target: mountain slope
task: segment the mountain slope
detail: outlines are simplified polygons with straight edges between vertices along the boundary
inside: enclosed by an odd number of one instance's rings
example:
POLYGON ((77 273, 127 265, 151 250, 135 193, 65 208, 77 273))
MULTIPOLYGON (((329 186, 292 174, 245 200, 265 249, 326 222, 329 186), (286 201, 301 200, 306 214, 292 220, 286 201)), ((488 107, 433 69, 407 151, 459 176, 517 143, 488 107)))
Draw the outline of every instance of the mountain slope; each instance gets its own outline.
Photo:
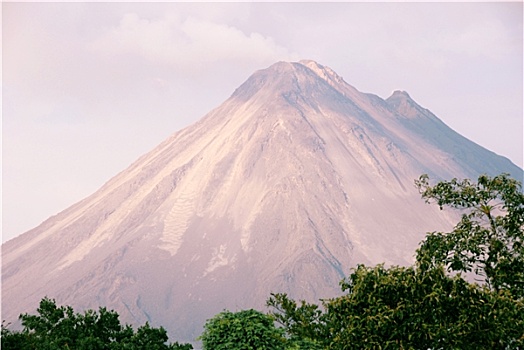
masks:
POLYGON ((339 294, 338 281, 357 263, 409 264, 418 243, 426 231, 449 227, 456 219, 423 203, 412 182, 423 172, 439 178, 474 177, 483 172, 493 174, 507 171, 522 178, 522 171, 507 160, 469 141, 448 128, 429 111, 417 105, 406 93, 396 92, 386 100, 356 90, 330 69, 312 61, 295 63, 280 62, 255 73, 222 104, 193 125, 176 133, 108 182, 92 195, 3 246, 2 300, 3 318, 11 321, 21 312, 34 310, 39 299, 45 295, 80 308, 96 308, 101 305, 116 309, 125 321, 163 325, 176 339, 191 340, 199 333, 204 320, 225 308, 262 307, 270 292, 288 292, 292 297, 314 300, 339 294))

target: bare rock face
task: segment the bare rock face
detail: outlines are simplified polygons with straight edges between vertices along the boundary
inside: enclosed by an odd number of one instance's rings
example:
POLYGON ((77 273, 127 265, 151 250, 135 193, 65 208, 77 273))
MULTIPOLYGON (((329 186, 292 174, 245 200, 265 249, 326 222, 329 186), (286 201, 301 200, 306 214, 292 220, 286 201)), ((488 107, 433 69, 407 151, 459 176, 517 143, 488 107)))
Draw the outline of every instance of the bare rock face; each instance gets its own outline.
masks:
POLYGON ((434 178, 475 177, 480 173, 497 174, 506 171, 521 179, 523 171, 507 160, 477 145, 454 132, 429 111, 419 106, 404 92, 396 92, 386 100, 374 95, 361 93, 330 69, 310 60, 297 63, 280 62, 255 73, 222 104, 193 125, 176 133, 108 182, 94 194, 51 218, 32 230, 4 244, 2 248, 2 318, 13 322, 21 312, 33 312, 44 295, 79 309, 103 306, 116 310, 126 323, 163 325, 174 339, 191 341, 200 334, 204 320, 225 309, 263 308, 270 292, 286 292, 292 297, 315 301, 340 294, 339 282, 356 263, 411 264, 417 246, 426 231, 450 228, 456 218, 424 203, 413 184, 414 179, 427 172, 434 178))

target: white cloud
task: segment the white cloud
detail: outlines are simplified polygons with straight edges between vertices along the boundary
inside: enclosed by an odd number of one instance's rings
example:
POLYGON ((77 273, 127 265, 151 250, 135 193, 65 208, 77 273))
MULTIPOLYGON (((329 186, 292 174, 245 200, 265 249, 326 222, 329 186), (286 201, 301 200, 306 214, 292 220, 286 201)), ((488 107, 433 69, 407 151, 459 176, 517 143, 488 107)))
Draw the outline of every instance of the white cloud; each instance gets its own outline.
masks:
POLYGON ((201 57, 210 61, 217 60, 243 60, 270 61, 272 62, 289 56, 286 49, 277 45, 272 38, 264 36, 258 33, 252 33, 248 36, 235 27, 190 18, 183 23, 183 32, 190 38, 191 42, 186 46, 193 57, 201 57))
POLYGON ((173 14, 166 14, 163 18, 153 19, 145 19, 134 13, 127 13, 122 18, 118 26, 111 29, 92 43, 89 47, 99 54, 115 57, 125 55, 133 55, 153 63, 168 64, 172 66, 177 66, 180 71, 191 71, 204 68, 209 63, 224 61, 230 62, 259 62, 264 64, 287 58, 291 56, 285 48, 276 44, 272 38, 263 36, 259 33, 246 34, 236 27, 191 17, 183 19, 173 14))

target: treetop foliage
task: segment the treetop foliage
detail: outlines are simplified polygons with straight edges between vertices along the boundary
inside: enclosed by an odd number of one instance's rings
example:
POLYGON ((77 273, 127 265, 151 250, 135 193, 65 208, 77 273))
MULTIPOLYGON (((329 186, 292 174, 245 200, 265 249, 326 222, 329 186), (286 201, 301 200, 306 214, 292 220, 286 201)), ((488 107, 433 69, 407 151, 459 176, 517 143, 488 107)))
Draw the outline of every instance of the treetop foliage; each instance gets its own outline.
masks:
POLYGON ((421 268, 443 264, 449 271, 462 272, 475 272, 491 289, 509 291, 516 297, 524 297, 524 194, 522 190, 522 184, 507 175, 503 174, 492 178, 485 175, 480 176, 477 183, 473 183, 469 180, 461 180, 442 181, 431 187, 427 175, 423 175, 415 182, 422 196, 428 203, 434 201, 442 208, 449 207, 463 210, 462 218, 451 232, 430 232, 417 251, 417 262, 421 268))
POLYGON ((284 349, 285 340, 283 337, 283 330, 275 327, 273 319, 257 310, 252 309, 233 312, 226 310, 218 314, 207 321, 204 327, 204 331, 200 337, 202 341, 204 350, 256 349, 265 350, 275 350, 284 349))
POLYGON ((2 349, 15 349, 24 350, 29 349, 56 350, 60 349, 121 350, 158 350, 171 349, 188 350, 193 348, 191 344, 180 344, 176 342, 172 344, 165 344, 169 340, 165 328, 153 328, 147 323, 135 330, 129 325, 124 326, 120 323, 118 314, 114 311, 109 311, 105 308, 101 307, 98 312, 89 309, 83 313, 74 312, 73 308, 69 306, 57 306, 55 300, 45 297, 40 302, 36 315, 22 314, 20 318, 23 328, 20 332, 10 330, 2 323, 1 340, 2 349))
POLYGON ((469 180, 442 181, 432 186, 425 174, 415 182, 426 202, 436 202, 441 208, 448 207, 462 211, 462 217, 451 233, 430 232, 417 251, 416 265, 405 267, 377 265, 373 267, 359 265, 340 283, 345 296, 324 300, 321 306, 295 301, 282 294, 272 294, 267 303, 274 310, 270 313, 286 332, 286 338, 303 338, 324 349, 524 349, 524 297, 523 293, 524 259, 523 245, 524 200, 521 183, 503 174, 493 178, 482 175, 475 184, 469 180), (460 273, 474 271, 483 278, 482 284, 469 283, 460 273), (451 276, 445 270, 456 273, 451 276))

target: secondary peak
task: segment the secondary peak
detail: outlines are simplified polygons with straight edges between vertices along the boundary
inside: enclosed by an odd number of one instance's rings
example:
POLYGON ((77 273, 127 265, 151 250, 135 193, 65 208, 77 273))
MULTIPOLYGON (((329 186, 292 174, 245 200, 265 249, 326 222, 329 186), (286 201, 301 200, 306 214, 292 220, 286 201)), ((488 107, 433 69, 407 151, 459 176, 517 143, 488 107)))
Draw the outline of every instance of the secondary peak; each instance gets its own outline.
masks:
POLYGON ((405 91, 399 90, 395 90, 392 95, 388 98, 388 100, 391 99, 401 98, 406 99, 411 99, 410 95, 405 91))

